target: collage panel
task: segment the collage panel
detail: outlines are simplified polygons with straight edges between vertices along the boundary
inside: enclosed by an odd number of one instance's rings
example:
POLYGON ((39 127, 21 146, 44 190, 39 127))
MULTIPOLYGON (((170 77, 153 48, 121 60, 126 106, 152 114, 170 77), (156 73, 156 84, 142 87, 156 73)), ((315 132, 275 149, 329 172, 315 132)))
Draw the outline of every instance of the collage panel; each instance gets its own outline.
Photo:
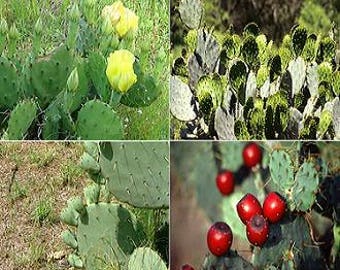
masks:
POLYGON ((339 29, 340 21, 338 1, 294 0, 287 1, 273 0, 232 0, 228 1, 214 0, 203 1, 199 0, 171 0, 171 73, 170 86, 171 138, 176 140, 187 139, 252 140, 298 140, 325 140, 340 139, 340 104, 339 99, 340 83, 339 46, 340 34, 339 29))
POLYGON ((79 0, 37 1, 5 0, 0 3, 0 138, 6 140, 124 140, 167 140, 169 136, 169 91, 168 87, 169 65, 169 8, 167 0, 154 1, 150 0, 79 0))
POLYGON ((331 141, 319 142, 279 141, 257 142, 185 142, 171 142, 171 213, 170 238, 171 270, 182 269, 182 270, 241 269, 338 269, 340 261, 339 202, 340 166, 339 168, 340 143, 331 141))
POLYGON ((0 213, 1 217, 0 234, 0 269, 30 269, 77 269, 100 270, 135 269, 167 270, 169 263, 169 142, 109 142, 35 142, 0 142, 0 213))

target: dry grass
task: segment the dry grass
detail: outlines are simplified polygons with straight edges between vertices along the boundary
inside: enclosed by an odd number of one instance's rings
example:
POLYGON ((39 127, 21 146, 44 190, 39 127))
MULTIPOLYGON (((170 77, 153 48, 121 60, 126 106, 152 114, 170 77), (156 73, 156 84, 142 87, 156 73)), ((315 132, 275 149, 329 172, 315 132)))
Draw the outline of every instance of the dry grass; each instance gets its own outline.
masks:
POLYGON ((86 176, 78 166, 78 161, 82 151, 81 145, 74 143, 0 143, 0 215, 2 220, 0 224, 0 270, 5 269, 68 269, 68 265, 65 257, 68 252, 60 237, 61 232, 67 227, 59 221, 60 212, 70 197, 78 194, 87 181, 86 176))

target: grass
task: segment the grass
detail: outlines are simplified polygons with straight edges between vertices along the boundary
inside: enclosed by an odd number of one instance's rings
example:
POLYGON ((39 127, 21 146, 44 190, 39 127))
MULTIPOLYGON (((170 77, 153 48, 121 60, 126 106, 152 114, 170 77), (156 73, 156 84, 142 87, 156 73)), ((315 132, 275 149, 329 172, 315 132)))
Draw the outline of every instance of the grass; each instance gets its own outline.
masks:
MULTIPOLYGON (((169 6, 167 0, 121 0, 125 5, 135 11, 139 18, 139 26, 136 45, 136 54, 139 58, 147 74, 151 74, 155 77, 159 87, 162 89, 162 94, 151 106, 144 108, 134 109, 121 105, 116 109, 124 122, 125 130, 125 139, 148 139, 152 140, 165 139, 169 139, 169 101, 168 96, 169 92, 168 88, 169 74, 169 29, 168 25, 169 21, 169 6)), ((67 0, 63 1, 59 0, 54 1, 44 0, 39 1, 35 0, 14 0, 8 1, 0 0, 0 18, 3 17, 7 20, 9 25, 15 23, 21 35, 19 43, 21 54, 26 55, 31 49, 30 39, 36 21, 41 16, 44 26, 44 31, 42 43, 44 51, 48 51, 65 41, 65 32, 67 28, 65 21, 67 10, 71 1, 67 0)), ((115 0, 98 0, 98 4, 100 9, 107 4, 112 4, 115 0)))
POLYGON ((61 223, 59 217, 61 210, 65 207, 68 198, 78 195, 87 182, 84 174, 77 165, 82 152, 82 144, 68 143, 4 143, 0 143, 0 214, 3 220, 0 230, 0 269, 33 269, 61 269, 60 265, 64 265, 63 269, 67 269, 66 255, 69 251, 67 247, 62 241, 60 236, 62 231, 67 227, 61 223), (71 181, 64 181, 65 177, 71 181))

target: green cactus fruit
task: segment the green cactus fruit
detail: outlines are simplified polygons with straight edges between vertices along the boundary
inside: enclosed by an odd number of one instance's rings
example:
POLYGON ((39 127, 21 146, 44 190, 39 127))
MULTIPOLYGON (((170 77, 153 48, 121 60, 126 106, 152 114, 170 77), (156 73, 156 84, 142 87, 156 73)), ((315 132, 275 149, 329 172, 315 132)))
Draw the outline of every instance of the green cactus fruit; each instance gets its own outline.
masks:
POLYGON ((278 188, 278 192, 282 194, 288 194, 290 189, 293 187, 294 183, 293 168, 293 164, 289 154, 282 150, 274 150, 270 155, 270 159, 269 168, 271 175, 271 177, 274 183, 278 188))
POLYGON ((101 167, 102 176, 107 179, 107 188, 115 197, 121 201, 126 202, 137 207, 143 207, 160 208, 169 206, 169 192, 168 188, 169 184, 169 143, 152 142, 145 144, 142 142, 131 142, 127 144, 123 143, 107 143, 100 144, 100 154, 99 163, 101 167))
POLYGON ((87 205, 93 204, 97 204, 99 200, 100 194, 100 185, 99 185, 96 183, 94 183, 84 188, 84 194, 87 205))
POLYGON ((232 65, 230 69, 229 78, 230 83, 232 87, 236 92, 238 96, 239 101, 243 106, 245 102, 245 90, 247 75, 247 67, 243 61, 238 61, 232 65))
POLYGON ((37 111, 38 109, 36 103, 31 100, 26 100, 17 104, 17 105, 11 113, 10 116, 8 123, 8 130, 7 128, 8 139, 13 140, 19 140, 24 138, 26 133, 34 120, 36 117, 37 111))
POLYGON ((209 270, 214 269, 218 270, 229 269, 252 270, 256 269, 249 262, 240 256, 238 255, 236 251, 231 250, 228 255, 229 256, 222 256, 218 257, 211 255, 206 256, 202 268, 204 270, 209 270))
POLYGON ((314 59, 316 55, 317 47, 316 42, 317 44, 317 36, 314 34, 310 34, 307 39, 306 42, 305 46, 302 53, 302 57, 303 57, 305 61, 312 62, 314 59))
POLYGON ((34 93, 38 98, 39 104, 43 109, 49 104, 51 100, 55 97, 66 87, 66 83, 68 78, 70 74, 73 69, 73 58, 70 52, 67 48, 63 46, 55 50, 49 58, 45 59, 39 59, 31 65, 30 70, 30 80, 34 93))
POLYGON ((254 37, 252 36, 248 36, 244 41, 243 45, 241 49, 242 55, 246 63, 251 67, 253 67, 259 63, 259 59, 258 58, 259 54, 259 50, 258 45, 254 37))
POLYGON ((249 23, 244 27, 243 34, 244 36, 253 35, 251 36, 257 37, 260 33, 260 29, 256 23, 252 22, 250 23, 249 23))
POLYGON ((128 256, 132 254, 136 247, 140 246, 145 238, 145 234, 142 230, 141 224, 137 221, 135 216, 128 210, 120 205, 111 203, 99 203, 86 206, 86 213, 79 217, 79 224, 76 231, 78 246, 78 252, 85 268, 90 270, 103 269, 104 265, 113 264, 118 265, 124 269, 126 268, 128 256))
POLYGON ((85 140, 110 140, 121 139, 123 136, 123 129, 122 124, 119 118, 115 112, 106 104, 100 101, 96 100, 92 100, 84 104, 84 105, 78 113, 76 128, 77 135, 81 138, 85 140))
POLYGON ((69 230, 65 230, 67 231, 62 232, 62 238, 65 244, 66 244, 72 248, 75 249, 78 247, 78 242, 77 244, 76 236, 69 230))
POLYGON ((143 248, 139 248, 135 249, 131 256, 130 256, 128 264, 128 270, 142 269, 155 270, 167 270, 167 268, 165 264, 157 253, 150 248, 146 247, 141 247, 143 248))
POLYGON ((332 114, 329 110, 325 109, 324 109, 321 113, 317 131, 317 138, 318 138, 322 139, 325 134, 330 126, 332 122, 332 114))
POLYGON ((295 184, 292 190, 292 197, 294 209, 301 211, 306 211, 310 209, 315 200, 315 196, 316 192, 319 182, 319 178, 318 173, 315 168, 315 164, 309 162, 305 162, 299 169, 295 177, 295 184))
POLYGON ((331 63, 334 58, 335 58, 336 54, 336 44, 334 40, 333 40, 329 37, 325 37, 325 38, 321 40, 317 53, 316 61, 319 63, 322 62, 322 61, 331 63))
POLYGON ((184 39, 185 44, 188 49, 188 53, 193 53, 195 51, 197 43, 197 34, 198 34, 196 29, 192 29, 191 31, 190 29, 184 39))
POLYGON ((105 71, 106 69, 106 63, 105 59, 101 53, 96 51, 91 51, 88 57, 88 65, 89 75, 91 79, 91 81, 95 88, 97 93, 102 101, 107 102, 107 104, 110 100, 110 96, 111 92, 106 75, 105 71))
POLYGON ((9 109, 11 109, 18 101, 20 94, 19 90, 20 88, 20 84, 19 86, 20 79, 16 69, 12 63, 8 60, 5 58, 0 57, 0 108, 9 109))
POLYGON ((281 74, 282 70, 282 66, 281 59, 280 55, 276 55, 272 60, 270 66, 270 81, 272 82, 281 74))
POLYGON ((244 121, 240 120, 236 120, 234 127, 234 133, 237 139, 240 140, 250 140, 251 138, 251 137, 247 129, 247 127, 244 121))
POLYGON ((295 29, 292 36, 292 46, 296 57, 300 56, 303 50, 307 40, 307 31, 306 29, 302 27, 299 27, 295 29))
POLYGON ((71 266, 77 268, 82 268, 84 267, 83 263, 81 259, 78 255, 74 254, 70 254, 67 259, 67 260, 70 265, 71 266))
POLYGON ((191 29, 198 29, 201 23, 203 12, 203 5, 201 1, 202 0, 180 0, 178 8, 178 10, 180 14, 181 19, 186 26, 191 29))
POLYGON ((330 63, 326 62, 322 62, 322 63, 318 65, 317 73, 318 73, 319 82, 326 82, 331 83, 332 81, 332 75, 333 77, 332 71, 332 67, 330 63))

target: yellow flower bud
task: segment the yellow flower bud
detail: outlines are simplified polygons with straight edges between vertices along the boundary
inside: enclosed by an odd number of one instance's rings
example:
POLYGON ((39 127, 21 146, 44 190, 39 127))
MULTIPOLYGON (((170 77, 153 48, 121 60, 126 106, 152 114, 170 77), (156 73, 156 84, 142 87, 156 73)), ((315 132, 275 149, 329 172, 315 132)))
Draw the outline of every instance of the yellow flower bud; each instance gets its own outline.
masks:
POLYGON ((71 73, 67 81, 67 87, 70 92, 75 92, 77 89, 79 84, 79 80, 77 68, 74 68, 74 69, 71 73))
POLYGON ((107 77, 113 89, 119 92, 124 94, 129 90, 131 86, 137 82, 137 77, 134 72, 133 65, 135 61, 135 57, 130 51, 126 50, 118 50, 110 54, 108 61, 106 72, 107 77))

